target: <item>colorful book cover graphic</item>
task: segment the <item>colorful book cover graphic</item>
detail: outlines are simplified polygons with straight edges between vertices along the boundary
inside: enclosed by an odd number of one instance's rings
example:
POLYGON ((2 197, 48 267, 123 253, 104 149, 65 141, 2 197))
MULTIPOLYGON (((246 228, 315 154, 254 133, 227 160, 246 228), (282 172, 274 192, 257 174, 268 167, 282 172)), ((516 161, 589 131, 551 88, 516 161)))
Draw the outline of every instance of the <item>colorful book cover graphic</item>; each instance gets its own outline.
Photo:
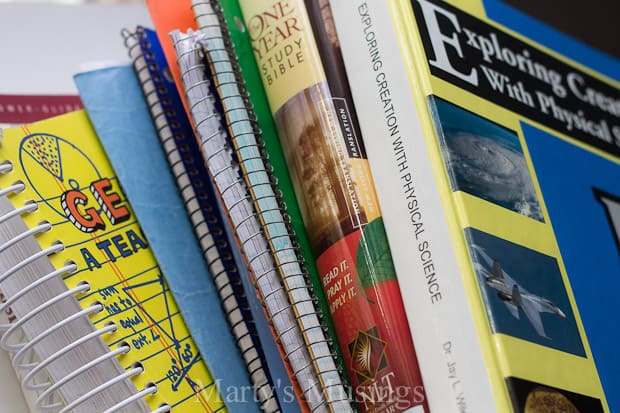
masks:
POLYGON ((506 380, 515 413, 604 413, 600 400, 584 395, 568 391, 513 377, 506 378, 506 380))
POLYGON ((430 101, 444 159, 453 190, 460 190, 539 221, 544 221, 541 210, 518 136, 515 132, 437 97, 433 97, 430 101))

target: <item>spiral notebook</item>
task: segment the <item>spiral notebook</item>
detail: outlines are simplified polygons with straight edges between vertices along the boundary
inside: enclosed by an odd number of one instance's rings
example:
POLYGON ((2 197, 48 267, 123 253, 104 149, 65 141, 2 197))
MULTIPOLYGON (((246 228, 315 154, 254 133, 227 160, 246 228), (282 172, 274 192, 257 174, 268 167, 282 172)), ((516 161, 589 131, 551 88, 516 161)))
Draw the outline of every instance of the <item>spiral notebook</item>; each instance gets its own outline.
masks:
POLYGON ((196 14, 211 21, 201 31, 182 34, 177 31, 171 33, 196 131, 200 139, 204 156, 229 215, 257 286, 258 293, 263 300, 285 357, 298 387, 298 395, 311 411, 349 411, 351 407, 321 320, 322 315, 316 306, 310 285, 289 231, 285 209, 270 171, 248 101, 236 61, 227 53, 228 47, 217 16, 207 3, 195 10, 196 14))
MULTIPOLYGON (((0 129, 12 127, 25 123, 32 123, 53 116, 81 109, 82 105, 78 95, 0 95, 0 129)), ((0 351, 0 379, 3 384, 0 388, 0 400, 4 401, 0 412, 21 413, 35 412, 34 401, 30 398, 21 397, 19 383, 23 375, 16 376, 8 354, 0 351)), ((0 312, 0 324, 5 324, 16 320, 9 307, 6 311, 0 312)), ((0 291, 0 303, 4 303, 6 299, 0 291)))
MULTIPOLYGON (((230 329, 235 336, 239 350, 243 357, 261 408, 264 412, 274 412, 280 409, 275 398, 274 383, 267 366, 267 361, 254 318, 264 317, 261 305, 253 312, 243 286, 243 277, 248 278, 246 268, 240 258, 236 261, 236 244, 228 239, 225 229, 227 223, 223 221, 219 212, 218 201, 192 129, 173 81, 166 78, 167 64, 155 32, 138 26, 135 32, 124 31, 123 36, 149 108, 170 168, 173 173, 205 259, 208 264, 223 307, 227 315, 230 329)), ((278 363, 277 359, 270 357, 270 366, 278 363)), ((152 145, 156 142, 144 142, 152 145)))
POLYGON ((145 235, 150 242, 150 247, 162 271, 202 357, 217 380, 216 385, 230 410, 241 413, 258 413, 258 407, 253 399, 239 400, 228 395, 233 388, 250 389, 250 384, 245 366, 220 302, 218 291, 193 231, 192 226, 161 147, 137 78, 131 65, 121 65, 78 73, 75 80, 86 110, 101 143, 113 167, 145 235))
POLYGON ((295 193, 290 172, 263 85, 259 68, 254 57, 251 37, 242 22, 243 17, 237 0, 191 0, 192 7, 195 11, 197 22, 200 28, 214 23, 210 15, 216 14, 223 32, 230 41, 229 49, 234 56, 243 74, 243 84, 247 91, 248 101, 261 133, 262 146, 268 156, 270 169, 277 184, 278 193, 286 205, 287 220, 291 227, 290 233, 298 247, 298 255, 302 258, 304 270, 308 273, 317 305, 323 314, 322 321, 336 357, 337 366, 344 372, 343 377, 345 386, 350 386, 350 381, 346 371, 342 349, 338 340, 326 296, 323 290, 322 280, 312 253, 310 240, 302 218, 302 211, 295 193))
POLYGON ((0 326, 3 333, 0 344, 5 351, 14 353, 12 362, 15 369, 22 372, 23 390, 32 394, 40 411, 63 412, 199 412, 213 412, 225 409, 211 376, 197 349, 143 234, 112 170, 84 111, 79 111, 29 125, 5 130, 0 151, 0 270, 0 288, 7 298, 0 311, 10 307, 17 320, 13 323, 0 326))

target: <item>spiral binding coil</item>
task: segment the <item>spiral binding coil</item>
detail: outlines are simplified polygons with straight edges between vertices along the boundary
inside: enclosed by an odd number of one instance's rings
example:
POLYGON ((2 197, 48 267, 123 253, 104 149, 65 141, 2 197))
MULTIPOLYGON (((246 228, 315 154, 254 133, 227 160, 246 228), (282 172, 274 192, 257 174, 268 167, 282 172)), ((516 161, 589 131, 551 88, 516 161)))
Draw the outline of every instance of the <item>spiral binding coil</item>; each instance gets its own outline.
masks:
MULTIPOLYGON (((196 10, 202 5, 208 5, 212 7, 214 15, 218 20, 224 44, 224 48, 228 55, 236 83, 248 114, 248 119, 252 126, 252 133, 256 140, 256 145, 259 149, 260 157, 264 165, 281 214, 286 227, 286 233, 290 238, 293 250, 305 281, 305 286, 312 293, 312 297, 316 300, 313 284, 309 279, 309 275, 290 217, 287 212, 286 205, 281 191, 278 186, 278 181, 273 172, 273 167, 270 163, 268 153, 266 152, 264 139, 249 96, 236 56, 230 51, 235 49, 219 2, 211 0, 193 0, 193 6, 198 22, 201 16, 196 10)), ((330 354, 322 357, 337 358, 336 344, 328 334, 325 339, 330 348, 330 354)), ((341 365, 336 362, 336 369, 342 380, 344 373, 341 365)), ((320 308, 315 306, 317 314, 322 321, 325 317, 320 308)), ((326 389, 340 384, 323 383, 326 389)), ((328 327, 324 323, 320 326, 327 335, 328 327)), ((242 150, 243 146, 237 145, 237 151, 242 150)), ((221 84, 217 87, 221 88, 225 85, 221 84)))
POLYGON ((185 126, 183 115, 176 113, 173 104, 176 97, 167 87, 161 75, 144 30, 139 27, 134 34, 126 29, 122 32, 128 52, 141 85, 159 137, 184 200, 185 206, 192 223, 211 273, 232 331, 246 365, 250 379, 259 398, 260 407, 266 412, 275 413, 280 411, 272 387, 272 381, 265 367, 266 359, 260 343, 248 301, 245 297, 241 279, 229 244, 216 209, 212 204, 217 202, 216 196, 208 177, 208 172, 204 164, 200 159, 199 150, 189 123, 185 126))
MULTIPOLYGON (((84 364, 63 377, 52 381, 51 367, 59 360, 72 354, 87 343, 117 330, 117 326, 112 323, 96 329, 89 320, 89 315, 102 311, 103 307, 99 302, 47 325, 32 337, 26 337, 27 328, 34 318, 47 312, 62 301, 71 299, 90 290, 88 282, 80 282, 73 289, 68 289, 62 280, 63 275, 76 273, 78 268, 74 262, 68 262, 63 266, 54 270, 21 287, 15 284, 17 291, 7 298, 0 306, 0 313, 19 305, 28 306, 25 314, 18 316, 15 322, 0 325, 0 346, 6 351, 13 354, 12 365, 21 377, 21 386, 26 391, 33 391, 37 395, 34 404, 40 412, 55 411, 62 413, 72 411, 95 397, 107 389, 142 373, 144 369, 141 365, 135 366, 126 371, 100 383, 96 387, 84 391, 82 395, 73 399, 67 399, 63 391, 73 380, 106 362, 114 362, 117 357, 129 352, 130 346, 125 344, 114 350, 110 349, 101 341, 101 345, 109 351, 90 360, 83 360, 84 364), (51 354, 35 361, 38 346, 49 340, 51 335, 79 321, 84 320, 91 331, 65 345, 51 354), (35 306, 23 297, 38 290, 51 281, 59 281, 65 289, 35 306)), ((0 283, 5 287, 9 286, 11 277, 18 281, 25 271, 36 271, 32 266, 36 261, 47 258, 64 250, 64 245, 60 242, 55 242, 49 247, 41 250, 29 252, 27 256, 0 274, 0 283)), ((146 405, 135 406, 137 402, 157 391, 157 386, 151 385, 138 392, 133 386, 129 390, 131 394, 107 409, 106 413, 116 412, 129 406, 136 411, 146 412, 146 405)), ((7 254, 7 250, 21 243, 28 237, 34 237, 51 229, 51 223, 43 222, 34 227, 13 235, 0 246, 0 254, 7 254)), ((29 201, 24 206, 6 211, 0 216, 0 225, 5 225, 8 232, 15 232, 19 229, 9 230, 9 220, 36 212, 39 204, 35 201, 29 201)), ((5 198, 9 203, 11 195, 24 191, 27 185, 19 181, 0 190, 0 198, 5 198)), ((5 175, 12 171, 14 165, 9 161, 0 162, 0 175, 5 175)), ((147 410, 152 413, 170 412, 170 407, 165 404, 154 410, 147 410)), ((123 370, 118 366, 118 372, 123 370)))
MULTIPOLYGON (((194 119, 195 127, 201 140, 203 148, 218 147, 211 153, 205 148, 205 159, 210 168, 212 177, 232 219, 243 252, 254 273, 254 280, 258 291, 264 294, 265 283, 270 280, 266 277, 274 271, 273 263, 266 263, 264 272, 257 273, 255 264, 259 260, 269 260, 271 253, 266 242, 260 226, 254 224, 258 220, 253 208, 250 195, 237 165, 231 161, 231 149, 223 145, 218 145, 217 139, 222 137, 224 127, 217 113, 213 109, 212 93, 202 93, 210 87, 209 81, 201 78, 205 69, 204 64, 194 60, 194 54, 198 52, 192 38, 182 38, 178 32, 173 32, 173 42, 177 48, 177 55, 194 119), (240 228, 245 228, 252 231, 245 236, 240 236, 240 228), (201 79, 187 79, 193 70, 201 79), (200 111, 203 105, 207 111, 200 111), (227 183, 222 182, 228 177, 227 183), (187 46, 189 50, 182 50, 187 46)), ((272 314, 277 311, 280 317, 287 315, 294 319, 288 299, 284 298, 281 302, 277 303, 281 307, 269 308, 266 312, 273 326, 277 325, 272 314)), ((283 355, 290 365, 297 353, 302 352, 297 356, 304 360, 309 359, 308 354, 304 355, 305 347, 293 350, 289 348, 283 355)), ((279 282, 269 286, 273 294, 286 297, 284 286, 279 282)), ((298 374, 309 366, 305 366, 297 372, 298 374)), ((289 337, 292 340, 296 340, 294 335, 289 337)))
MULTIPOLYGON (((219 4, 209 1, 194 1, 193 6, 196 17, 202 28, 198 33, 199 42, 203 47, 203 59, 209 63, 187 67, 182 74, 184 81, 190 71, 204 70, 209 72, 212 82, 207 79, 191 84, 186 83, 186 90, 189 96, 190 89, 205 85, 211 90, 211 97, 205 96, 192 103, 192 109, 206 99, 214 99, 212 96, 219 96, 226 116, 220 118, 215 112, 195 125, 198 131, 201 122, 212 121, 212 117, 218 118, 222 130, 229 130, 234 150, 236 164, 231 164, 213 175, 234 168, 244 172, 238 179, 246 185, 248 197, 239 200, 233 207, 240 205, 249 197, 254 207, 251 213, 240 222, 235 223, 236 230, 254 218, 261 224, 258 230, 242 242, 244 246, 255 238, 262 236, 269 240, 269 249, 253 256, 247 255, 249 264, 270 254, 276 260, 274 264, 281 275, 282 289, 286 292, 296 311, 297 325, 277 333, 277 340, 282 342, 282 337, 296 327, 300 328, 307 348, 312 349, 315 344, 326 343, 329 350, 323 354, 310 353, 310 363, 294 370, 294 374, 314 366, 320 382, 304 388, 303 392, 307 395, 320 385, 325 396, 331 387, 338 387, 335 398, 320 403, 311 407, 313 411, 324 407, 322 403, 329 403, 348 402, 342 383, 342 369, 333 362, 333 366, 322 370, 319 365, 336 359, 334 343, 324 335, 328 328, 322 322, 324 316, 316 304, 311 284, 284 202, 266 152, 258 123, 234 54, 234 49, 219 4), (280 235, 273 234, 269 226, 283 224, 286 230, 280 235), (249 130, 241 132, 233 131, 245 122, 250 125, 249 130), (261 162, 263 169, 252 171, 250 165, 255 161, 261 162), (304 313, 297 310, 305 304, 310 304, 313 311, 304 313), (256 196, 259 187, 268 187, 268 195, 256 196), (240 153, 249 149, 254 149, 254 155, 241 158, 240 153), (223 93, 222 88, 237 88, 238 94, 223 93), (321 341, 313 341, 309 337, 316 334, 316 329, 320 330, 321 341), (304 286, 293 287, 296 277, 302 277, 304 286), (306 318, 310 320, 317 319, 319 324, 307 326, 304 322, 306 318), (275 200, 275 205, 265 208, 265 199, 275 200), (207 35, 205 29, 214 29, 219 32, 214 35, 207 35), (281 238, 285 246, 276 248, 277 238, 281 238), (310 291, 307 299, 294 297, 297 293, 302 295, 310 291), (237 107, 226 103, 239 100, 243 103, 237 107), (209 24, 200 23, 207 17, 215 21, 209 24), (216 41, 222 42, 219 47, 205 44, 216 41), (252 182, 262 174, 266 174, 266 179, 252 182), (324 379, 334 373, 339 380, 324 379), (235 119, 233 112, 240 112, 241 119, 235 119), (255 142, 243 143, 246 136, 255 142), (221 69, 228 64, 230 68, 221 69), (218 53, 223 59, 217 59, 218 53)), ((220 190, 222 194, 240 183, 235 182, 220 190)), ((279 293, 279 289, 263 295, 263 300, 279 293)), ((270 319, 275 319, 285 308, 270 314, 270 319)), ((217 130, 212 136, 202 137, 203 144, 216 136, 217 130)), ((267 274, 255 274, 257 283, 267 274)), ((287 357, 300 349, 288 349, 287 357)), ((183 56, 179 53, 179 63, 183 56)))

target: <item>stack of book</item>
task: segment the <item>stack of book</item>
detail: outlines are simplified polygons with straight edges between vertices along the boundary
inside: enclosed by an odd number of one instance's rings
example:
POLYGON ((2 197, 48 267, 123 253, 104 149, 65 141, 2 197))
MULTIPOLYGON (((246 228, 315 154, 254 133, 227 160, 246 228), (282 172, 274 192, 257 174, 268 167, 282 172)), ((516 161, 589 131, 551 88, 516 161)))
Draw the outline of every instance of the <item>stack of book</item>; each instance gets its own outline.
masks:
POLYGON ((2 320, 0 346, 7 352, 32 412, 411 412, 610 412, 620 409, 619 359, 612 345, 620 336, 614 326, 620 318, 613 299, 620 282, 620 62, 585 46, 494 0, 456 6, 434 0, 355 2, 320 0, 146 0, 154 27, 118 28, 129 61, 72 74, 84 109, 3 130, 0 152, 0 283, 2 320))

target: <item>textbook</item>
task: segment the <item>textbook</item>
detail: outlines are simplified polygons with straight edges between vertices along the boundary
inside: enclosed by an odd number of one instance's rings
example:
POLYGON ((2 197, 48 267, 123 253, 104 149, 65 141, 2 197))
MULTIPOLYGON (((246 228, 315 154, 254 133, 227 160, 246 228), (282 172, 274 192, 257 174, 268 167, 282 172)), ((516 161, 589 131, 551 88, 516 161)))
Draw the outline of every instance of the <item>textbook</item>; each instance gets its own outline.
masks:
POLYGON ((423 412, 427 410, 422 382, 385 231, 367 161, 363 155, 363 149, 347 131, 352 128, 350 118, 341 111, 346 103, 336 84, 341 80, 336 73, 325 74, 338 62, 326 64, 322 62, 337 54, 330 46, 318 47, 315 34, 323 33, 327 38, 329 27, 313 31, 304 1, 253 1, 241 0, 240 5, 288 167, 304 223, 351 382, 351 397, 361 411, 423 412))
POLYGON ((23 373, 22 387, 35 401, 36 409, 69 412, 129 411, 133 412, 202 411, 214 412, 225 409, 212 377, 196 346, 144 235, 110 165, 85 112, 81 110, 28 125, 4 130, 1 151, 1 181, 0 287, 6 298, 0 311, 10 308, 15 317, 14 323, 0 325, 3 334, 0 344, 5 351, 12 353, 13 368, 23 373))
POLYGON ((497 1, 441 2, 430 0, 386 2, 330 2, 379 198, 431 411, 440 412, 607 412, 620 410, 619 357, 613 347, 620 337, 615 325, 620 315, 614 295, 620 285, 619 238, 620 204, 620 101, 618 61, 591 50, 582 61, 578 55, 567 56, 572 49, 583 50, 583 45, 570 47, 570 38, 556 44, 550 31, 531 31, 531 19, 520 18, 497 1))

